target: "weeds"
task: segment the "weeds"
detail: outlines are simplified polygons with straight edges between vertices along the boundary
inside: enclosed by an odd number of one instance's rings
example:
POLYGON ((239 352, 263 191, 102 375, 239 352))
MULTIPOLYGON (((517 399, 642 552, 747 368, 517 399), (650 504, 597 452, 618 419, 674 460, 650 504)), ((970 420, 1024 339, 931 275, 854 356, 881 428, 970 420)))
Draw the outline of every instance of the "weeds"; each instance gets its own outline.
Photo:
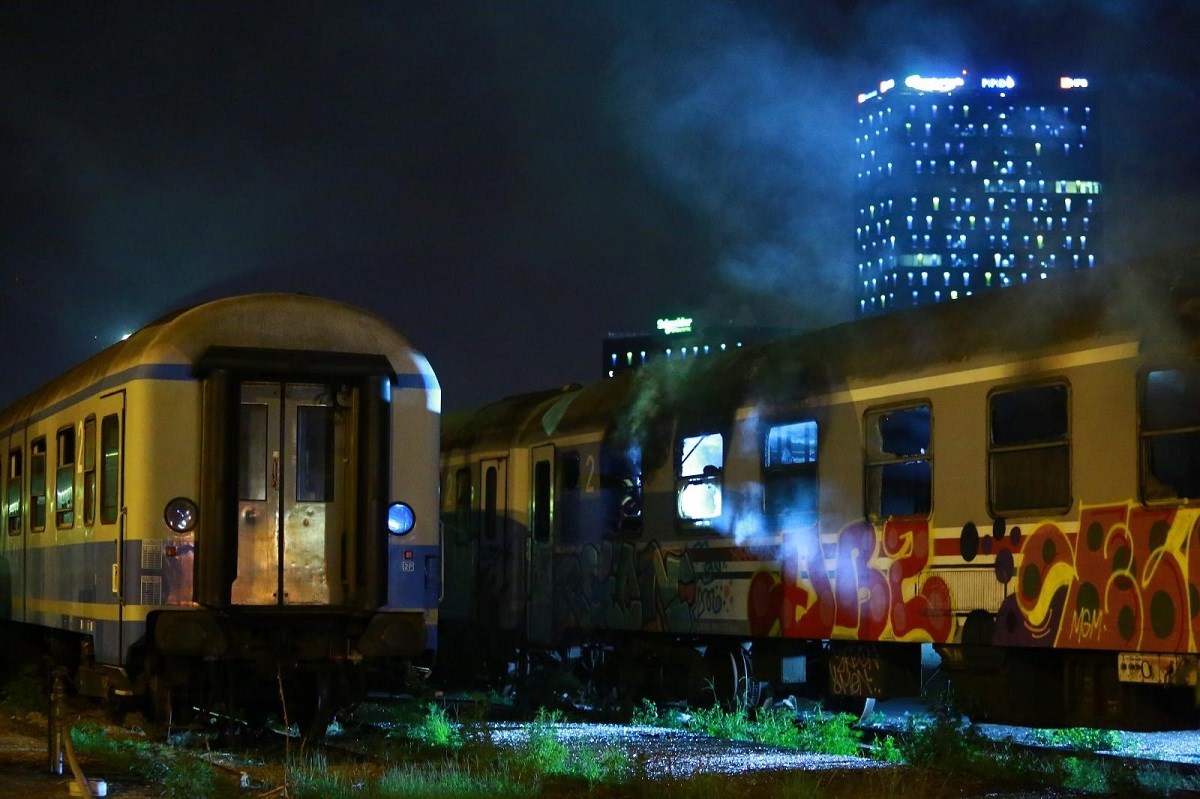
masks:
POLYGON ((872 758, 886 763, 899 765, 907 762, 899 745, 893 736, 885 735, 872 744, 871 749, 872 758))
POLYGON ((70 730, 72 744, 77 752, 94 760, 109 768, 131 773, 144 780, 157 783, 162 786, 164 796, 201 799, 220 795, 220 787, 217 783, 210 765, 197 757, 167 746, 138 739, 126 739, 110 737, 103 728, 97 725, 86 725, 70 730))
POLYGON ((701 708, 693 712, 689 723, 689 727, 710 736, 730 740, 749 741, 754 739, 752 726, 746 712, 742 709, 727 711, 715 705, 710 708, 701 708))
POLYGON ((966 773, 976 773, 985 749, 989 743, 977 727, 964 720, 951 695, 948 691, 934 707, 931 716, 918 719, 909 719, 907 733, 898 743, 898 749, 907 763, 917 766, 926 766, 966 773))
POLYGON ((533 721, 528 724, 526 746, 523 757, 534 770, 549 774, 566 774, 569 768, 570 751, 559 739, 556 725, 564 721, 562 712, 557 710, 548 711, 542 707, 537 713, 533 721))
POLYGON ((852 714, 844 713, 829 714, 821 711, 803 715, 799 736, 798 748, 809 752, 843 756, 859 756, 862 737, 862 733, 853 726, 857 720, 852 714))
POLYGON ((459 724, 449 718, 444 708, 434 703, 428 703, 427 708, 427 713, 419 722, 408 727, 408 737, 430 747, 456 749, 463 745, 463 738, 459 724))
POLYGON ((640 705, 633 709, 631 723, 635 725, 648 726, 671 729, 684 729, 687 725, 688 717, 676 708, 669 708, 665 711, 660 712, 656 704, 648 698, 643 698, 640 705))
POLYGON ((525 748, 516 755, 519 763, 534 774, 570 777, 581 779, 592 785, 599 783, 620 781, 627 773, 629 762, 628 755, 622 747, 607 746, 596 749, 585 747, 573 750, 560 740, 557 727, 564 719, 561 711, 542 708, 527 726, 527 736, 525 748))
POLYGON ((763 709, 757 713, 754 725, 754 740, 762 744, 787 748, 800 748, 801 734, 796 722, 796 715, 791 709, 784 707, 763 709))
POLYGON ((1082 727, 1061 729, 1044 729, 1035 731, 1035 738, 1044 745, 1081 752, 1115 751, 1123 744, 1123 735, 1117 731, 1082 727))

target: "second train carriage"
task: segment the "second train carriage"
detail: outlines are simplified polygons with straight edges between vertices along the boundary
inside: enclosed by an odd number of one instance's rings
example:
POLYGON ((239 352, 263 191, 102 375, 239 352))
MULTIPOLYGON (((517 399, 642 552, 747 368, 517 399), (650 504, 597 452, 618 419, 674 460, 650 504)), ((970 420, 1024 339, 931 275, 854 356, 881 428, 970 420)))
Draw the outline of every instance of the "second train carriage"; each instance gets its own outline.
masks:
POLYGON ((761 687, 861 697, 918 693, 923 645, 935 647, 960 699, 981 717, 1022 723, 1148 726, 1190 725, 1196 722, 1200 595, 1200 293, 1121 274, 1084 274, 809 333, 711 358, 660 364, 595 384, 509 398, 479 410, 446 418, 442 442, 442 498, 448 578, 441 620, 445 668, 493 659, 493 674, 535 652, 589 668, 603 662, 612 681, 642 691, 750 702, 761 687))
POLYGON ((360 692, 367 667, 395 667, 433 656, 441 575, 436 466, 441 392, 429 364, 395 329, 367 311, 307 295, 265 294, 220 299, 165 316, 42 387, 0 414, 0 452, 5 453, 3 524, 0 534, 0 618, 9 634, 52 642, 60 659, 76 667, 80 692, 111 697, 145 695, 162 722, 186 702, 262 711, 279 703, 280 686, 286 686, 293 712, 318 724, 360 692))

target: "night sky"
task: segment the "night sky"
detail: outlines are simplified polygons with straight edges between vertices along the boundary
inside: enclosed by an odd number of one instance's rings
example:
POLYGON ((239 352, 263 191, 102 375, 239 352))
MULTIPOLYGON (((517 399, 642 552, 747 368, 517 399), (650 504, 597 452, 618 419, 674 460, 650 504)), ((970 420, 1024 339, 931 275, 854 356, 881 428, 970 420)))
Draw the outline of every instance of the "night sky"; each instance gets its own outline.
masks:
POLYGON ((1012 73, 1023 81, 1085 75, 1098 90, 1105 163, 1106 254, 1109 262, 1200 240, 1200 68, 1194 36, 1200 29, 1200 2, 978 0, 971 2, 658 2, 436 2, 422 3, 108 3, 7 2, 0 4, 0 280, 0 406, 168 310, 214 297, 250 291, 301 291, 361 304, 391 320, 428 356, 443 385, 445 409, 460 409, 523 391, 600 378, 600 343, 607 332, 649 332, 659 316, 687 314, 703 322, 809 327, 851 317, 854 96, 886 78, 909 74, 1012 73))

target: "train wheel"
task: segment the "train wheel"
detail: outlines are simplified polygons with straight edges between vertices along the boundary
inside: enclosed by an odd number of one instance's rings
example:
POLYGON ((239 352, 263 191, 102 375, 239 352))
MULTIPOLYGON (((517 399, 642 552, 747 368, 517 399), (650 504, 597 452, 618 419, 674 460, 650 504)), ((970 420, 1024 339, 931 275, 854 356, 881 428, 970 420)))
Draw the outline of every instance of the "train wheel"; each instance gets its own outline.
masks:
POLYGON ((291 723, 295 724, 302 737, 304 747, 319 746, 325 739, 329 724, 333 721, 337 711, 336 694, 333 675, 325 670, 316 674, 311 682, 304 680, 302 689, 304 693, 293 705, 289 714, 291 723))
POLYGON ((710 646, 705 652, 704 661, 711 678, 711 691, 715 703, 727 709, 750 709, 757 705, 760 693, 760 684, 753 678, 753 665, 748 651, 740 646, 710 646))
POLYGON ((147 736, 155 740, 164 740, 169 736, 174 719, 174 692, 163 676, 158 674, 151 674, 147 682, 146 705, 147 736))

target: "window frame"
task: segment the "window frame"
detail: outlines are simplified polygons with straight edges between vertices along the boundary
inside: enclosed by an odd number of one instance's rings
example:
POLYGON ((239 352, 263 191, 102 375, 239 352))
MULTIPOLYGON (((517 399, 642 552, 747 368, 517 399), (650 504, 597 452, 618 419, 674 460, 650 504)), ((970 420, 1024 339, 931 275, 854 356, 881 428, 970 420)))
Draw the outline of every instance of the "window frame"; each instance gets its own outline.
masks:
POLYGON ((996 521, 1016 517, 1066 515, 1075 504, 1073 464, 1073 394, 1070 382, 1066 377, 1050 377, 1031 382, 1025 382, 996 386, 988 391, 985 402, 985 421, 987 505, 989 515, 996 521), (1065 446, 1066 454, 1066 479, 1067 493, 1066 504, 1058 506, 998 508, 996 501, 995 470, 994 466, 995 456, 1015 452, 1053 449, 1065 446), (999 395, 1035 390, 1059 385, 1064 389, 1066 424, 1062 441, 1034 442, 997 446, 993 444, 993 400, 999 395))
POLYGON ((560 449, 556 448, 553 467, 554 481, 553 491, 555 496, 556 508, 553 518, 555 540, 564 544, 574 544, 582 540, 582 501, 585 488, 583 473, 585 462, 584 456, 580 448, 574 447, 569 449, 560 449))
POLYGON ((97 469, 98 428, 96 416, 92 414, 85 418, 83 425, 82 461, 83 471, 82 496, 83 514, 83 523, 86 528, 95 525, 96 515, 98 478, 97 469))
POLYGON ((711 426, 680 433, 675 439, 673 469, 675 489, 675 516, 677 524, 688 529, 710 528, 726 514, 724 478, 730 437, 727 432, 716 426, 711 426), (683 474, 684 463, 690 453, 684 453, 685 442, 689 439, 704 439, 714 435, 720 438, 721 462, 714 474, 708 474, 703 470, 698 473, 683 474), (716 487, 717 506, 715 514, 708 516, 685 516, 681 507, 681 500, 685 488, 698 485, 712 485, 716 487))
POLYGON ((75 516, 76 471, 79 451, 77 430, 75 424, 61 426, 56 432, 55 467, 55 488, 54 497, 55 527, 59 530, 68 530, 74 528, 75 516))
POLYGON ((1200 363, 1191 361, 1184 363, 1160 363, 1148 365, 1139 370, 1137 378, 1138 497, 1142 504, 1149 507, 1160 506, 1192 506, 1200 504, 1200 496, 1175 496, 1151 498, 1147 489, 1149 477, 1160 483, 1156 476, 1151 475, 1148 466, 1149 460, 1148 443, 1154 437, 1200 433, 1200 423, 1159 429, 1148 431, 1145 423, 1147 412, 1148 381, 1150 374, 1157 372, 1181 372, 1194 371, 1200 374, 1200 363))
POLYGON ((16 537, 24 534, 24 475, 24 446, 9 448, 5 471, 5 531, 11 537, 16 537), (16 512, 13 514, 13 491, 15 487, 16 512))
POLYGON ((27 482, 26 501, 29 519, 29 529, 31 533, 41 533, 46 531, 48 511, 47 505, 48 501, 47 496, 48 485, 47 478, 47 438, 44 434, 30 441, 29 454, 29 477, 27 482), (35 468, 40 462, 41 486, 40 493, 35 493, 35 468), (40 525, 35 514, 40 507, 40 525), (40 499, 40 503, 35 501, 40 499))
POLYGON ((780 520, 771 511, 769 500, 772 485, 791 479, 805 479, 810 475, 815 501, 811 510, 812 522, 804 522, 804 527, 818 524, 820 516, 820 494, 821 488, 820 469, 822 454, 823 423, 814 414, 795 414, 764 420, 760 437, 760 459, 759 466, 762 489, 762 510, 765 523, 762 530, 763 536, 773 536, 782 531, 778 527, 780 520), (768 454, 772 430, 810 423, 815 427, 814 455, 813 460, 790 464, 768 465, 768 454))
MULTIPOLYGON (((934 421, 933 400, 927 397, 920 397, 866 408, 863 412, 861 429, 863 446, 862 497, 864 518, 873 521, 881 521, 887 518, 882 512, 882 507, 873 508, 870 489, 872 469, 883 470, 885 466, 921 462, 928 464, 928 509, 925 513, 905 514, 903 518, 932 518, 935 506, 934 453, 934 421), (871 420, 902 411, 922 408, 928 408, 929 424, 929 434, 927 450, 923 455, 897 455, 885 452, 882 447, 882 435, 880 439, 879 457, 873 458, 870 444, 871 420)), ((881 478, 878 495, 881 505, 884 494, 881 478)))
POLYGON ((99 507, 101 524, 116 524, 121 514, 121 477, 123 453, 123 421, 120 413, 111 413, 103 416, 100 423, 99 445, 99 507), (111 429, 114 434, 114 447, 110 452, 106 447, 106 436, 111 429), (114 459, 111 468, 107 460, 110 456, 114 459))
POLYGON ((472 504, 474 487, 473 475, 470 466, 460 466, 454 473, 454 500, 455 542, 461 546, 469 545, 473 537, 472 514, 473 508, 472 504))
POLYGON ((535 543, 544 544, 551 542, 551 534, 553 499, 553 456, 546 458, 539 458, 533 462, 531 485, 530 536, 535 543))

